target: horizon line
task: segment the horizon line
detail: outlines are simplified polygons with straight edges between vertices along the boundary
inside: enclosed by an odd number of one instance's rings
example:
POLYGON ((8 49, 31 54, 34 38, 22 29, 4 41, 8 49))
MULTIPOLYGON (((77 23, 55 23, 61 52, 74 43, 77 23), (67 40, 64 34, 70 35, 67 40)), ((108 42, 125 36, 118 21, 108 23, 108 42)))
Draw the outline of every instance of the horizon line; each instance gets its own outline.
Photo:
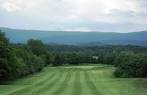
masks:
POLYGON ((80 31, 76 30, 51 30, 47 29, 49 30, 45 29, 32 29, 18 28, 6 27, 8 26, 4 27, 6 26, 0 26, 0 30, 1 28, 5 29, 4 28, 6 29, 19 30, 32 31, 36 32, 34 31, 39 32, 52 32, 50 31, 54 32, 52 31, 57 32, 74 32, 87 33, 91 32, 100 33, 117 33, 121 34, 130 33, 145 32, 147 32, 147 30, 140 30, 136 31, 138 30, 134 31, 130 31, 124 32, 116 31, 118 32, 114 31, 116 32, 108 31, 98 31, 94 30, 90 31, 82 31, 78 30, 80 31))

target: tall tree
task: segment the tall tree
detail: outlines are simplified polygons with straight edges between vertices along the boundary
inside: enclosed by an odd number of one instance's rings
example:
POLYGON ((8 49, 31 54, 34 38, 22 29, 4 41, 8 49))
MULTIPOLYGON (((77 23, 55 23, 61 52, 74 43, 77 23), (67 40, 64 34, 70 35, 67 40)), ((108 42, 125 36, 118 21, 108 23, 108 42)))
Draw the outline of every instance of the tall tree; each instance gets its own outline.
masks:
POLYGON ((9 46, 9 42, 7 38, 6 38, 4 33, 0 32, 0 80, 4 80, 13 79, 16 75, 17 61, 16 63, 15 55, 12 48, 9 46))
POLYGON ((47 54, 47 48, 46 47, 41 40, 29 39, 31 40, 28 40, 27 44, 33 53, 37 55, 37 56, 47 54))

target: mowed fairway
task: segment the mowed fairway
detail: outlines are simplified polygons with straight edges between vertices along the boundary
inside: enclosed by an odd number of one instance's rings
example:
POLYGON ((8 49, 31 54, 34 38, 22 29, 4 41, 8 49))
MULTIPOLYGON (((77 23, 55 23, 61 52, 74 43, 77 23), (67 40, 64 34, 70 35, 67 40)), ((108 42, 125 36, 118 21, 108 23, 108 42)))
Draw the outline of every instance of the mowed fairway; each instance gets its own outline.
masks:
POLYGON ((0 95, 147 95, 147 79, 143 78, 129 78, 131 79, 125 78, 114 78, 113 76, 113 72, 115 68, 113 66, 105 65, 89 65, 87 66, 69 66, 53 67, 49 67, 45 68, 42 72, 18 80, 10 83, 9 85, 0 85, 0 95))

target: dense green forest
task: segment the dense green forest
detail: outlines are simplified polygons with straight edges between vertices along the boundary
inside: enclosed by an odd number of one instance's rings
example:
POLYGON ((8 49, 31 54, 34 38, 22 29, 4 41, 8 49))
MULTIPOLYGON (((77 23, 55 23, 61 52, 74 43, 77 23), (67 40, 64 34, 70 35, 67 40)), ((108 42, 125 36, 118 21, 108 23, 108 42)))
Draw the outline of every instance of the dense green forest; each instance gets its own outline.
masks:
POLYGON ((45 44, 40 40, 36 39, 32 39, 28 40, 26 44, 22 44, 20 43, 18 44, 10 43, 8 39, 6 38, 4 33, 0 31, 0 81, 11 80, 12 80, 29 75, 42 70, 45 66, 52 66, 69 65, 90 64, 110 64, 115 66, 116 68, 114 75, 117 77, 147 77, 147 47, 145 47, 126 45, 127 46, 118 45, 112 46, 114 45, 93 46, 77 46, 69 45, 49 44, 45 44))

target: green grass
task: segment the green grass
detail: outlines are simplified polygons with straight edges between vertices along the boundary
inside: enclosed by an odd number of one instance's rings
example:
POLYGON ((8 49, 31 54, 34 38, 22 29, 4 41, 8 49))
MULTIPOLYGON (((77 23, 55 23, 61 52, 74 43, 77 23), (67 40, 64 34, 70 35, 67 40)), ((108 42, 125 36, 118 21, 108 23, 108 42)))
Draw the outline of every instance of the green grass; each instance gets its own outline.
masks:
POLYGON ((145 78, 115 78, 113 75, 114 67, 109 65, 82 65, 80 66, 69 66, 53 67, 49 67, 45 68, 42 72, 32 75, 29 76, 25 78, 19 79, 10 83, 9 85, 0 85, 0 95, 147 95, 147 79, 145 78))

